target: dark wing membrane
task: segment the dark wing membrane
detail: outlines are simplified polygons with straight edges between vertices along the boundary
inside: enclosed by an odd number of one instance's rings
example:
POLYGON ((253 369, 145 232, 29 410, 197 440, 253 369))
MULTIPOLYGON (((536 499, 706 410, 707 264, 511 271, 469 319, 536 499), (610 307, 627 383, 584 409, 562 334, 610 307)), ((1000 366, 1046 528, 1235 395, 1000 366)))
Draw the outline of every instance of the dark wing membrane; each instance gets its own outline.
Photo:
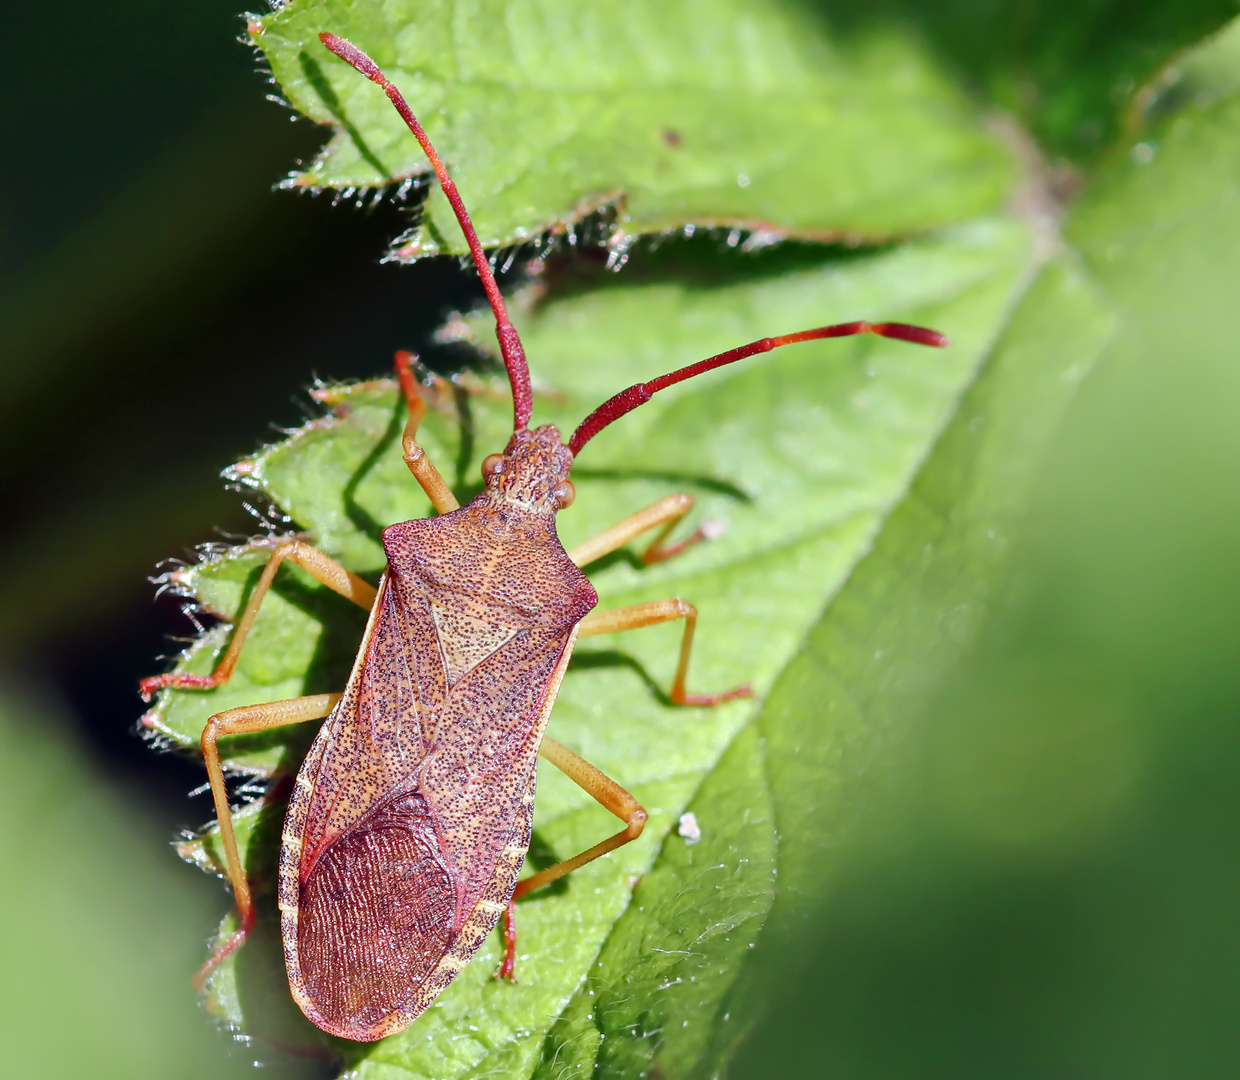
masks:
POLYGON ((297 939, 305 988, 321 1026, 346 1038, 367 1039, 433 971, 448 948, 453 920, 454 888, 442 861, 425 800, 415 793, 394 800, 372 815, 363 826, 346 834, 324 851, 302 891, 297 939))

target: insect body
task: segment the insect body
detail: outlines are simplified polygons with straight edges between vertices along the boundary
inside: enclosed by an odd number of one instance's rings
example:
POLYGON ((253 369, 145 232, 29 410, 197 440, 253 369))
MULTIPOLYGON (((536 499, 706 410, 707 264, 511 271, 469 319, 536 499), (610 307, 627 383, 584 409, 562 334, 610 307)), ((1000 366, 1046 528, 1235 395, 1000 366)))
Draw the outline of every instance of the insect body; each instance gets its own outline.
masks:
POLYGON ((369 621, 345 691, 231 710, 210 717, 201 739, 240 918, 240 930, 208 959, 203 976, 239 945, 254 924, 254 909, 235 839, 216 739, 327 717, 297 776, 283 830, 278 893, 286 965, 292 994, 308 1017, 331 1034, 362 1041, 378 1039, 410 1024, 451 981, 504 914, 507 954, 500 972, 511 976, 515 951, 514 900, 641 835, 647 813, 626 790, 543 733, 577 638, 683 619, 685 628, 671 701, 706 706, 751 693, 746 686, 704 697, 685 692, 697 610, 678 598, 596 612, 597 594, 579 568, 653 529, 662 529, 644 557, 649 562, 678 553, 701 534, 673 546, 662 540, 693 504, 688 495, 671 495, 569 552, 558 541, 554 518, 574 499, 569 470, 592 435, 666 387, 718 366, 792 342, 870 332, 923 344, 944 345, 941 334, 903 324, 854 322, 755 342, 622 391, 595 410, 565 444, 553 426, 530 429, 531 387, 521 344, 455 185, 400 94, 366 55, 338 36, 322 34, 325 46, 384 89, 426 152, 463 229, 490 301, 514 400, 514 434, 503 452, 485 459, 485 489, 463 509, 415 439, 424 410, 405 352, 397 355, 397 370, 409 407, 403 457, 440 516, 392 525, 382 535, 388 566, 377 590, 299 539, 277 544, 213 675, 169 674, 143 680, 144 695, 162 687, 205 688, 226 682, 281 561, 293 560, 323 583, 370 610, 369 621), (583 853, 517 882, 531 837, 537 755, 543 755, 624 822, 622 830, 583 853))
POLYGON ((515 434, 499 466, 491 470, 485 495, 444 516, 391 526, 382 536, 388 565, 350 684, 303 766, 288 816, 280 888, 287 960, 294 992, 311 1018, 337 1033, 370 1038, 413 1020, 469 959, 509 902, 530 839, 537 749, 580 625, 597 603, 597 593, 557 542, 554 520, 572 458, 552 428, 515 434))

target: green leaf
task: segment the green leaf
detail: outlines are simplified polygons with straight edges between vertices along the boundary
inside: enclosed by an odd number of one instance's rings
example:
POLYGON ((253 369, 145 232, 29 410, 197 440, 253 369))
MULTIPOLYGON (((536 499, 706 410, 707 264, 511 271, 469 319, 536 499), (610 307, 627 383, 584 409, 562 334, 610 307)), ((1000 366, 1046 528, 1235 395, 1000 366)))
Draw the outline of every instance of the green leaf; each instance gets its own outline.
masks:
MULTIPOLYGON (((1038 367, 1076 351, 1084 334, 1105 341, 1095 377, 1052 471, 1040 484, 1041 520, 1013 568, 1017 588, 1003 588, 990 572, 991 617, 961 588, 950 551, 988 551, 979 534, 991 517, 964 512, 958 541, 947 550, 929 534, 940 514, 923 515, 931 551, 884 583, 883 555, 916 521, 897 515, 770 697, 761 720, 780 836, 780 890, 760 956, 737 980, 762 995, 766 1012, 729 1076, 767 1077, 772 1054, 804 1075, 955 1075, 983 1055, 991 1075, 1056 1072, 1102 1062, 1109 1073, 1140 1072, 1150 1060, 1200 1061, 1204 1076, 1232 1054, 1232 1031, 1206 1018, 1186 1037, 1185 1018, 1197 1015, 1196 989, 1231 979, 1233 886, 1217 879, 1235 832, 1232 735, 1235 693, 1237 380, 1234 298, 1240 258, 1240 97, 1222 81, 1210 93, 1182 97, 1179 109, 1110 157, 1067 223, 1072 275, 1089 277, 1076 301, 1034 288, 998 356, 1019 344, 1038 367), (813 741, 797 737, 799 712, 839 699, 852 738, 834 764, 813 741), (958 612, 988 644, 954 664, 925 649, 953 632, 958 612), (885 790, 873 729, 891 746, 912 742, 898 794, 885 790), (830 842, 837 809, 845 810, 841 839, 864 816, 868 848, 849 852, 830 842), (836 908, 828 901, 845 858, 851 894, 836 908), (821 779, 832 775, 852 790, 841 799, 821 779), (1080 301, 1091 293, 1102 300, 1096 317, 1080 301), (1191 993, 1167 988, 1167 970, 1191 993), (1198 908, 1181 925, 1186 896, 1198 908)), ((727 1003, 752 1023, 759 1000, 727 1003)))
MULTIPOLYGON (((733 255, 743 275, 711 287, 623 274, 601 289, 551 300, 519 322, 540 385, 535 420, 569 426, 606 396, 629 383, 769 332, 854 317, 893 317, 933 324, 953 337, 953 348, 934 352, 880 339, 855 339, 787 348, 670 390, 593 441, 573 473, 579 498, 559 522, 569 546, 674 488, 698 498, 696 516, 726 522, 726 534, 678 559, 644 569, 623 554, 589 569, 606 607, 680 594, 701 610, 691 683, 712 690, 745 681, 766 692, 905 493, 975 378, 1027 277, 1032 245, 1022 225, 993 219, 897 249, 841 259, 813 248, 760 258, 733 255)), ((562 689, 549 730, 631 789, 653 814, 644 838, 519 905, 521 983, 512 988, 490 980, 499 945, 494 939, 417 1025, 374 1046, 340 1048, 363 1076, 529 1075, 540 1059, 548 1027, 573 998, 618 918, 649 918, 677 941, 704 911, 730 911, 737 935, 707 935, 712 1001, 728 990, 736 954, 747 949, 770 897, 770 831, 750 749, 727 749, 755 712, 747 702, 708 711, 670 708, 662 695, 674 668, 678 629, 672 626, 582 643, 562 689), (631 881, 645 873, 706 776, 701 798, 702 845, 691 850, 674 834, 661 857, 686 874, 728 856, 738 867, 726 890, 658 884, 664 862, 630 907, 631 881), (731 796, 752 807, 738 820, 731 796)), ((426 502, 399 459, 403 413, 393 385, 378 383, 321 392, 334 411, 238 468, 237 476, 277 502, 317 543, 359 571, 373 573, 382 565, 374 534, 379 524, 426 512, 426 502)), ((304 693, 349 660, 338 618, 349 606, 282 571, 274 601, 264 606, 233 683, 209 693, 162 693, 147 723, 184 746, 193 744, 207 715, 225 705, 304 693)), ((510 419, 509 403, 483 387, 427 419, 425 445, 465 495, 482 457, 502 445, 510 419)), ((535 829, 541 851, 565 857, 608 834, 608 815, 555 770, 541 769, 535 829)), ((178 573, 176 584, 218 613, 234 614, 258 570, 262 552, 247 547, 178 573)), ((217 980, 217 1005, 239 1023, 256 1024, 245 1002, 272 998, 253 981, 279 965, 251 958, 273 940, 253 940, 217 980)), ((253 769, 295 760, 306 734, 278 732, 262 743, 240 738, 227 750, 232 766, 253 769)), ((184 662, 207 671, 224 638, 215 630, 184 662)), ((258 845, 245 857, 252 879, 270 881, 271 848, 258 845)), ((676 1042, 678 1060, 690 1061, 709 1041, 705 1025, 676 1042)), ((209 838, 188 853, 210 865, 219 856, 209 838)), ((698 984, 686 977, 676 1002, 689 1009, 698 984)), ((588 1023, 577 1005, 564 1023, 588 1023)))
MULTIPOLYGON (((1013 178, 1012 162, 953 86, 909 37, 887 28, 843 44, 830 40, 822 23, 795 5, 736 0, 634 0, 623 5, 497 1, 427 5, 301 0, 251 23, 251 33, 292 106, 337 132, 316 160, 293 184, 356 191, 429 173, 423 154, 381 91, 332 55, 316 40, 319 31, 336 31, 370 53, 406 95, 459 184, 485 246, 496 247, 567 229, 600 204, 618 204, 624 234, 659 232, 693 223, 820 239, 892 237, 992 212, 1013 178)), ((466 250, 446 200, 434 189, 422 225, 401 241, 403 257, 466 250)))
POLYGON ((951 426, 874 547, 784 672, 760 719, 781 842, 781 901, 786 919, 794 919, 820 895, 832 871, 831 852, 864 802, 850 786, 867 783, 870 766, 894 735, 904 702, 918 699, 974 635, 1000 589, 1011 543, 1018 534, 1046 435, 1056 429, 1079 384, 1112 336, 1115 320, 1109 303, 1070 257, 1061 257, 1045 267, 1015 313, 982 379, 971 388, 951 426))
MULTIPOLYGON (((659 1067, 668 1076, 709 1075, 761 1011, 761 1001, 783 978, 773 961, 756 969, 745 963, 774 901, 769 934, 792 943, 800 938, 827 889, 854 824, 874 808, 874 767, 903 737, 899 707, 920 695, 970 640, 1000 579, 1041 452, 1111 330, 1109 309, 1069 260, 1048 265, 1020 304, 994 355, 866 556, 785 667, 761 710, 694 798, 691 808, 712 842, 686 853, 669 844, 637 893, 635 903, 617 925, 584 987, 552 1033, 556 1064, 574 1060, 583 1074, 620 1078, 659 1067), (712 875, 722 894, 712 904, 699 897, 712 875)), ((778 953, 785 972, 797 968, 794 943, 778 953)))
MULTIPOLYGON (((279 789, 241 818, 241 839, 262 912, 259 932, 213 981, 213 1006, 231 1021, 285 1045, 332 1046, 358 1077, 714 1075, 793 975, 852 838, 888 806, 886 758, 914 732, 926 700, 977 638, 999 599, 1042 455, 1085 374, 1105 350, 1174 349, 1179 323, 1152 312, 1226 310, 1239 233, 1234 213, 1238 106, 1228 80, 1197 67, 1209 89, 1108 162, 1067 226, 1075 250, 1005 219, 975 221, 891 250, 853 253, 788 245, 756 256, 716 249, 695 265, 693 244, 645 254, 624 274, 586 291, 562 279, 533 310, 517 312, 539 389, 535 417, 565 429, 620 387, 760 335, 847 318, 898 318, 938 325, 956 344, 942 355, 869 338, 784 349, 672 389, 592 442, 574 473, 579 499, 560 521, 568 546, 676 487, 696 495, 698 517, 725 521, 727 533, 679 559, 645 569, 622 553, 588 569, 608 607, 678 593, 702 610, 692 684, 708 690, 750 680, 764 700, 707 711, 671 709, 661 695, 673 668, 677 630, 669 626, 582 645, 562 690, 549 730, 631 789, 652 813, 644 838, 519 905, 521 983, 510 987, 490 979, 500 948, 495 937, 417 1025, 373 1046, 331 1043, 296 1014, 283 987, 270 886, 281 809, 279 789)), ((381 570, 380 527, 428 511, 399 458, 403 409, 389 381, 318 391, 332 412, 234 469, 235 478, 271 500, 325 550, 372 578, 381 570)), ((208 713, 230 705, 340 687, 361 616, 295 571, 282 571, 232 683, 211 693, 162 693, 146 723, 172 742, 192 746, 208 713)), ((510 415, 505 395, 481 379, 436 388, 423 442, 463 498, 476 490, 479 459, 503 444, 510 415)), ((608 816, 555 770, 541 769, 533 863, 570 855, 609 832, 608 816)), ((172 583, 213 614, 235 618, 266 556, 258 542, 177 572, 172 583)), ((229 766, 262 774, 296 765, 310 733, 291 731, 226 747, 229 766)), ((228 633, 216 628, 186 654, 184 669, 209 671, 228 633)), ((209 832, 183 852, 218 873, 218 838, 209 832)), ((761 1073, 765 1026, 732 1067, 761 1073)), ((467 321, 481 342, 486 318, 467 321)))
MULTIPOLYGON (((1214 82, 1199 104, 1194 94, 1187 106, 1144 133, 1102 170, 1066 232, 1081 251, 1093 272, 1137 319, 1144 304, 1158 297, 1160 309, 1175 308, 1169 297, 1195 308, 1204 289, 1226 308, 1230 293, 1228 273, 1235 254, 1236 224, 1229 207, 1237 194, 1236 170, 1240 155, 1234 136, 1240 114, 1240 83, 1214 82)), ((1180 332, 1173 318, 1141 320, 1156 325, 1161 338, 1180 332)), ((1234 54, 1234 33, 1221 40, 1224 56, 1234 54)))
POLYGON ((973 0, 942 0, 931 5, 917 0, 876 0, 862 5, 849 0, 810 0, 811 6, 829 22, 840 42, 851 42, 896 23, 911 26, 948 68, 960 73, 981 94, 1019 121, 1024 130, 1037 139, 1048 156, 1095 162, 1132 123, 1151 87, 1173 74, 1186 50, 1236 15, 1234 0, 1136 0, 1132 2, 1079 3, 1075 0, 1042 0, 1038 4, 984 3, 973 0))

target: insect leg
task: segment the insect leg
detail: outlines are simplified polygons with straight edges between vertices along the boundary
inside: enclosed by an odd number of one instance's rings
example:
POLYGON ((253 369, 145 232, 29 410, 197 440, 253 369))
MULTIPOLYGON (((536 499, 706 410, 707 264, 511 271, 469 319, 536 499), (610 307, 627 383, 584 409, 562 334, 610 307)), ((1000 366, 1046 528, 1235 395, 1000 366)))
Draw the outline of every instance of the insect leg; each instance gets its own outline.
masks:
POLYGON ((208 775, 226 858, 227 868, 238 911, 240 929, 216 949, 195 977, 195 985, 201 987, 212 970, 240 945, 254 924, 254 910, 249 887, 239 854, 217 741, 222 736, 258 732, 326 717, 341 698, 341 694, 322 694, 237 708, 210 716, 201 735, 201 746, 208 775))
POLYGON ((677 493, 666 497, 626 518, 567 552, 571 560, 578 566, 583 566, 622 547, 643 533, 660 526, 661 530, 640 558, 643 564, 656 563, 678 555, 701 540, 711 538, 715 533, 710 523, 705 523, 683 540, 673 544, 664 544, 668 535, 694 505, 693 497, 684 493, 677 493))
POLYGON ((459 503, 437 469, 416 441, 416 432, 425 414, 426 406, 419 393, 411 369, 413 354, 406 351, 398 351, 395 356, 395 366, 398 378, 408 406, 408 418, 402 440, 404 461, 431 501, 436 513, 443 514, 459 509, 459 503))
POLYGON ((271 587, 281 563, 288 560, 303 568, 316 580, 368 610, 373 604, 376 594, 373 587, 318 550, 299 540, 286 540, 275 546, 241 616, 237 622, 230 644, 213 673, 207 676, 178 673, 169 673, 144 679, 140 683, 140 692, 147 701, 155 691, 168 686, 185 689, 209 689, 227 682, 230 678, 262 602, 271 587))
POLYGON ((585 637, 631 630, 679 619, 686 620, 676 675, 668 697, 677 705, 712 706, 728 700, 752 696, 752 689, 746 684, 715 695, 693 695, 686 693, 685 686, 698 614, 694 606, 678 598, 672 598, 620 608, 597 610, 586 616, 580 624, 579 637, 585 637))
POLYGON ((516 943, 515 916, 515 901, 531 891, 551 883, 582 866, 640 837, 648 817, 647 812, 631 794, 593 765, 550 737, 544 736, 538 752, 625 824, 624 829, 589 849, 518 882, 504 916, 503 932, 505 944, 505 956, 496 977, 514 979, 516 943))
POLYGON ((624 829, 587 850, 518 882, 513 895, 514 899, 552 882, 603 855, 640 837, 648 816, 646 811, 632 795, 589 762, 551 738, 544 736, 540 748, 540 755, 548 760, 625 824, 624 829))
POLYGON ((515 894, 509 901, 502 918, 502 933, 505 949, 504 957, 498 970, 494 977, 515 982, 515 969, 517 938, 515 920, 515 894))

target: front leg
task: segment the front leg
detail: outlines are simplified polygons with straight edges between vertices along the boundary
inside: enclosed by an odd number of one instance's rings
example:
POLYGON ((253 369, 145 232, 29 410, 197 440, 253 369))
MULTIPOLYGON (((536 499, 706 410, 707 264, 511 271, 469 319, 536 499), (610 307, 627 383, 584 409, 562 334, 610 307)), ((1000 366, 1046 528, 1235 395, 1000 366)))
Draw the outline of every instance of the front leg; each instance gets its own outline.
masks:
POLYGON ((694 504, 694 498, 684 492, 667 496, 635 513, 572 549, 568 553, 570 559, 578 566, 583 566, 617 550, 644 533, 656 528, 661 528, 649 546, 639 557, 641 562, 647 565, 665 560, 680 554, 702 540, 717 537, 722 526, 716 522, 705 522, 682 541, 670 544, 665 541, 678 522, 691 510, 694 504))
POLYGON ((459 509, 459 502, 430 459, 416 441, 417 430, 426 413, 426 406, 417 389, 411 366, 415 359, 414 355, 406 351, 398 351, 395 355, 395 367, 399 384, 405 397, 408 410, 408 417, 402 440, 403 460, 430 500, 437 513, 441 515, 459 509))
POLYGON ((243 647, 264 599, 270 590, 281 564, 286 560, 295 563, 321 583, 367 610, 372 608, 377 590, 317 549, 297 539, 289 539, 275 544, 261 576, 237 622, 229 645, 213 673, 207 676, 173 672, 140 680, 140 693, 147 702, 157 690, 167 687, 182 689, 210 689, 226 683, 230 679, 243 647))

